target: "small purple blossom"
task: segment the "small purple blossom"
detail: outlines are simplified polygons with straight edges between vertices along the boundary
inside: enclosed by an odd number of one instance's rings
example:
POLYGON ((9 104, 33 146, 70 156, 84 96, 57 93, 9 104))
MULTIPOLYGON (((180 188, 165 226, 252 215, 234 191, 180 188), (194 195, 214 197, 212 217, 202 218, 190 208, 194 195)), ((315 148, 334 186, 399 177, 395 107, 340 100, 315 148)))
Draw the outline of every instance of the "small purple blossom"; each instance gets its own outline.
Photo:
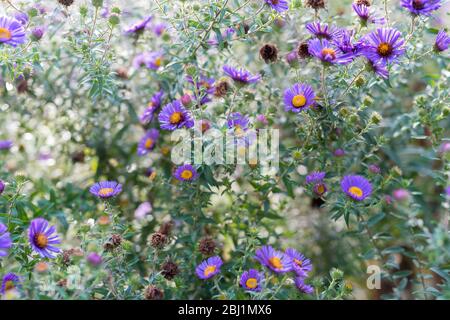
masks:
POLYGON ((138 34, 142 33, 147 26, 150 22, 152 20, 152 16, 147 16, 142 20, 127 28, 125 31, 126 34, 138 34))
POLYGON ((348 64, 353 61, 354 57, 354 53, 345 53, 334 44, 326 39, 313 39, 308 42, 308 50, 311 55, 319 59, 324 63, 337 64, 344 64, 342 65, 348 64))
POLYGON ((8 273, 3 276, 1 284, 0 291, 1 294, 5 294, 7 291, 15 289, 19 286, 21 281, 19 276, 13 273, 8 273))
POLYGON ((153 128, 149 130, 146 133, 139 142, 137 152, 139 156, 141 156, 145 155, 151 151, 152 150, 153 150, 159 137, 159 130, 153 128))
POLYGON ((93 266, 99 266, 102 262, 102 258, 99 254, 95 252, 92 252, 88 254, 86 260, 93 266))
POLYGON ((2 194, 5 188, 5 182, 4 184, 3 180, 0 179, 0 196, 2 194))
POLYGON ((306 30, 314 36, 319 39, 334 40, 340 37, 342 33, 342 30, 338 27, 318 22, 314 22, 312 23, 308 23, 306 26, 306 30))
POLYGON ((291 111, 297 113, 301 111, 306 110, 315 104, 315 100, 316 96, 314 90, 310 85, 302 83, 297 83, 291 87, 285 90, 284 95, 284 99, 285 111, 287 112, 291 111))
POLYGON ((42 26, 38 26, 34 28, 33 28, 31 32, 33 39, 37 41, 41 39, 43 37, 45 30, 46 29, 42 26))
POLYGON ((55 253, 59 253, 60 249, 54 246, 61 243, 59 237, 56 233, 56 226, 50 226, 48 221, 42 218, 36 218, 31 221, 28 231, 29 242, 33 250, 39 254, 43 258, 48 258, 52 259, 55 258, 55 253))
POLYGON ((323 180, 325 177, 326 173, 324 172, 314 171, 316 172, 312 172, 306 176, 306 182, 307 184, 319 182, 323 181, 323 180))
POLYGON ((122 191, 122 185, 115 181, 103 181, 96 183, 90 187, 89 192, 90 190, 90 193, 100 198, 104 198, 104 199, 116 196, 117 195, 122 191))
POLYGON ((265 0, 266 3, 274 10, 280 13, 281 13, 288 10, 289 9, 289 5, 288 1, 284 0, 265 0))
POLYGON ((410 195, 409 191, 405 189, 401 188, 394 190, 392 196, 393 194, 394 199, 398 201, 404 201, 408 199, 410 195))
POLYGON ((10 247, 11 249, 12 243, 9 232, 7 232, 7 227, 2 223, 0 223, 0 257, 4 257, 8 255, 8 251, 10 247))
POLYGON ((380 174, 381 172, 381 171, 380 167, 374 164, 370 164, 368 168, 370 172, 376 174, 380 174))
POLYGON ((201 279, 204 280, 211 278, 217 274, 220 273, 220 269, 223 263, 222 259, 218 256, 213 256, 204 261, 203 260, 201 264, 197 266, 196 271, 197 276, 201 279))
POLYGON ((442 0, 401 0, 401 6, 409 10, 413 15, 423 15, 427 16, 429 15, 434 11, 438 10, 441 6, 442 4, 442 0))
POLYGON ((160 123, 161 129, 167 130, 171 130, 171 131, 185 127, 186 128, 192 128, 194 124, 191 114, 181 103, 180 101, 176 100, 164 106, 158 117, 160 123))
POLYGON ((337 157, 343 157, 345 155, 345 151, 343 149, 339 148, 335 150, 334 149, 333 155, 337 157))
POLYGON ((247 84, 254 83, 258 82, 261 78, 261 76, 259 75, 253 75, 245 69, 241 68, 238 69, 231 66, 226 65, 222 68, 226 75, 227 75, 235 81, 241 84, 247 84))
POLYGON ((293 262, 292 265, 293 269, 296 273, 297 275, 302 277, 306 277, 308 273, 312 270, 312 265, 310 259, 307 259, 302 253, 298 251, 293 248, 287 248, 285 252, 287 256, 291 258, 293 262))
POLYGON ((153 70, 158 70, 161 66, 163 62, 163 54, 160 52, 151 52, 147 51, 139 54, 134 58, 132 63, 134 68, 138 69, 143 66, 153 70))
POLYGON ((144 112, 142 114, 139 119, 142 124, 149 124, 153 119, 155 111, 160 108, 162 102, 162 98, 164 94, 165 93, 161 90, 160 90, 152 96, 151 100, 148 105, 144 112))
POLYGON ((13 147, 13 142, 10 140, 0 140, 0 150, 8 150, 13 147))
POLYGON ((151 203, 147 201, 140 204, 136 209, 134 213, 134 217, 138 220, 141 220, 145 218, 148 214, 152 212, 152 207, 151 203))
POLYGON ((190 182, 196 180, 199 176, 198 172, 197 171, 192 165, 188 164, 184 164, 176 168, 173 174, 173 175, 177 180, 190 182))
POLYGON ((302 292, 306 294, 311 294, 314 292, 314 288, 312 286, 305 284, 304 279, 303 277, 296 277, 294 281, 297 288, 302 292))
POLYGON ((277 273, 283 273, 292 271, 292 265, 293 263, 291 258, 284 253, 280 251, 275 250, 270 246, 264 246, 256 251, 255 259, 268 268, 277 273))
POLYGON ((376 16, 371 9, 371 8, 363 4, 352 3, 352 7, 355 12, 359 17, 364 24, 370 23, 377 24, 385 24, 386 22, 385 18, 376 16))
POLYGON ((446 33, 444 29, 441 29, 438 33, 436 38, 434 47, 437 52, 441 52, 445 51, 449 48, 450 44, 450 38, 448 34, 446 33))
POLYGON ((341 181, 341 185, 342 191, 346 193, 348 196, 357 201, 361 201, 365 199, 371 195, 372 191, 372 186, 369 181, 365 178, 359 175, 348 175, 343 177, 341 181))
POLYGON ((250 291, 258 292, 261 291, 261 282, 264 278, 264 274, 255 269, 251 269, 242 273, 240 280, 240 284, 245 290, 250 291))
POLYGON ((20 44, 26 43, 26 36, 24 27, 21 22, 16 19, 5 16, 0 16, 0 44, 4 43, 15 47, 20 44))

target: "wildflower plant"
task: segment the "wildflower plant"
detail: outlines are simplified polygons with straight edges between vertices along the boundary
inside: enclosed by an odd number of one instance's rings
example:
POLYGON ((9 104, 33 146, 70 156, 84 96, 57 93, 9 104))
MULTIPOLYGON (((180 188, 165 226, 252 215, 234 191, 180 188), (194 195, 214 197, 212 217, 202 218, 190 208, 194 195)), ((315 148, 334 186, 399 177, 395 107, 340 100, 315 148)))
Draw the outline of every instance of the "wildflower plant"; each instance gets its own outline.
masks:
POLYGON ((448 224, 450 205, 450 127, 448 2, 438 0, 366 1, 259 0, 139 1, 107 0, 77 1, 22 1, 1 1, 0 10, 0 297, 8 299, 450 299, 449 261, 450 243, 448 224), (174 161, 179 150, 183 161, 174 161))

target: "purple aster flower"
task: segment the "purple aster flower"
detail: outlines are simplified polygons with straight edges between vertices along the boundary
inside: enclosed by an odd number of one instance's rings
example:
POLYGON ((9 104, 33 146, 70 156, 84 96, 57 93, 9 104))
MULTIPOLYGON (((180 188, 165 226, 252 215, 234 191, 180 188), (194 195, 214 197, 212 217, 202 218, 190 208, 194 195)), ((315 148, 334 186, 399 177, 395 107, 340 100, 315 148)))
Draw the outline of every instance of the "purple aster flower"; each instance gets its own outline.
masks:
POLYGON ((445 194, 448 196, 446 197, 450 197, 450 186, 447 186, 445 189, 445 194))
POLYGON ((95 252, 92 252, 88 254, 86 258, 89 263, 93 266, 99 266, 102 262, 102 258, 99 254, 95 252))
POLYGON ((380 174, 381 172, 381 171, 380 167, 374 164, 370 164, 372 165, 368 165, 370 166, 368 167, 370 172, 376 174, 380 174))
POLYGON ((367 65, 370 70, 375 73, 381 77, 385 79, 388 79, 389 77, 389 72, 385 63, 381 60, 377 61, 372 61, 374 60, 367 59, 367 65))
POLYGON ((1 179, 0 181, 0 196, 2 194, 5 188, 5 184, 1 179))
POLYGON ((365 36, 363 40, 362 49, 362 53, 370 60, 374 62, 382 61, 384 64, 394 61, 405 52, 404 41, 399 31, 393 28, 380 28, 365 36))
POLYGON ((305 284, 304 279, 303 277, 296 277, 294 281, 297 288, 302 292, 306 294, 311 294, 314 292, 314 288, 312 286, 305 284))
POLYGON ((320 182, 320 183, 315 184, 313 188, 313 192, 320 197, 324 195, 328 190, 325 183, 320 182))
POLYGON ((158 117, 159 122, 162 129, 166 130, 170 130, 172 131, 184 127, 189 128, 193 128, 194 122, 190 113, 181 103, 181 102, 177 100, 164 106, 158 117))
POLYGON ((163 54, 160 52, 151 52, 147 51, 137 55, 133 60, 132 64, 135 69, 139 69, 140 67, 145 66, 150 69, 154 70, 158 70, 161 66, 163 62, 163 54))
POLYGON ((27 13, 23 12, 19 12, 14 15, 14 18, 18 21, 23 25, 25 26, 29 21, 29 17, 27 13))
POLYGON ((34 28, 33 28, 31 32, 32 34, 33 39, 37 41, 41 39, 43 37, 45 30, 46 29, 42 26, 38 26, 34 28))
POLYGON ((153 128, 149 130, 146 133, 139 142, 137 152, 139 156, 142 156, 147 154, 152 150, 153 150, 159 137, 159 131, 153 128))
MULTIPOLYGON (((234 28, 230 27, 231 28, 227 28, 223 34, 221 34, 221 37, 223 41, 231 40, 236 31, 234 28)), ((220 40, 216 34, 213 39, 208 40, 208 44, 215 46, 219 45, 220 41, 220 40)))
POLYGON ((0 43, 8 44, 14 47, 18 45, 26 42, 25 30, 22 24, 18 20, 4 16, 0 16, 0 43))
POLYGON ((442 4, 442 0, 401 0, 401 6, 409 10, 413 15, 429 15, 434 11, 440 8, 442 4))
POLYGON ((383 17, 377 17, 373 12, 370 7, 366 6, 367 5, 354 3, 352 5, 353 10, 354 10, 361 20, 363 24, 371 23, 376 24, 385 24, 386 22, 385 18, 383 17))
POLYGON ((259 114, 257 115, 256 116, 257 126, 261 127, 266 126, 269 124, 269 123, 266 116, 263 114, 259 114))
POLYGON ((264 278, 264 274, 255 269, 251 269, 242 273, 240 280, 240 284, 245 290, 250 291, 258 292, 261 291, 261 282, 264 278))
POLYGON ((29 242, 33 250, 39 254, 43 258, 47 257, 52 259, 55 258, 54 253, 59 253, 60 249, 54 246, 54 245, 62 243, 61 242, 56 232, 55 226, 49 226, 49 222, 42 218, 36 218, 31 221, 30 225, 28 230, 29 242))
POLYGON ((10 149, 13 145, 13 142, 10 140, 0 140, 0 150, 6 150, 10 149))
POLYGON ((204 75, 200 75, 199 79, 193 79, 192 76, 188 76, 187 75, 186 80, 193 85, 195 84, 196 88, 205 92, 208 94, 211 94, 215 92, 215 88, 214 86, 215 80, 214 78, 210 78, 204 75))
POLYGON ((152 207, 151 203, 147 201, 140 204, 136 209, 134 213, 134 217, 138 220, 141 220, 145 218, 148 214, 152 212, 152 207))
POLYGON ((173 174, 176 179, 180 181, 193 181, 197 179, 199 175, 197 171, 192 165, 188 164, 184 164, 176 168, 173 174))
POLYGON ((217 274, 220 273, 220 269, 223 263, 221 258, 218 256, 213 256, 204 261, 199 265, 198 265, 196 269, 196 273, 199 278, 203 280, 211 278, 217 274))
POLYGON ((441 52, 445 51, 449 48, 450 42, 450 38, 448 34, 446 33, 444 29, 441 29, 438 33, 436 39, 434 47, 437 52, 441 52))
POLYGON ((395 200, 400 201, 404 201, 408 199, 410 195, 409 191, 405 189, 401 188, 393 191, 393 196, 395 200))
POLYGON ((287 248, 285 252, 287 256, 291 258, 293 262, 292 265, 293 270, 294 270, 299 277, 306 277, 308 273, 312 270, 312 265, 310 259, 307 259, 303 254, 292 248, 287 248))
POLYGON ((334 39, 333 38, 333 43, 344 53, 351 53, 357 55, 359 52, 360 46, 358 43, 354 45, 353 41, 354 31, 352 30, 342 29, 340 36, 334 39))
POLYGON ((320 182, 324 179, 326 174, 325 172, 320 172, 316 171, 311 173, 306 176, 306 183, 308 184, 313 183, 320 182))
POLYGON ((152 29, 155 34, 155 35, 160 36, 164 33, 167 28, 167 24, 163 23, 158 23, 154 25, 152 29))
POLYGON ((285 110, 287 112, 291 111, 297 113, 301 111, 306 110, 312 106, 315 102, 315 98, 316 96, 314 91, 310 85, 301 83, 297 83, 291 87, 285 90, 284 94, 284 98, 285 110))
POLYGON ((280 13, 281 13, 288 10, 289 6, 289 4, 287 0, 265 0, 266 3, 274 10, 280 13))
POLYGON ((256 251, 255 259, 265 266, 269 268, 273 271, 277 273, 283 273, 292 271, 292 259, 284 253, 280 251, 275 250, 270 246, 264 246, 256 251))
POLYGON ((0 223, 0 257, 2 257, 7 256, 8 252, 8 249, 12 246, 12 242, 10 237, 10 233, 8 231, 7 233, 7 228, 4 224, 0 223))
POLYGON ((150 167, 145 170, 145 175, 151 180, 153 180, 156 176, 156 171, 152 168, 150 167))
POLYGON ((228 118, 227 123, 228 128, 233 132, 235 136, 240 137, 242 137, 249 128, 249 122, 250 122, 248 117, 238 112, 236 112, 231 114, 228 118))
POLYGON ((103 181, 96 183, 89 188, 90 193, 100 198, 108 198, 113 197, 119 194, 122 190, 122 185, 115 181, 103 181))
POLYGON ((450 152, 450 142, 446 141, 447 142, 443 142, 440 146, 439 149, 439 153, 443 154, 446 153, 450 152))
POLYGON ((339 148, 335 150, 334 149, 333 155, 337 157, 343 157, 345 155, 345 151, 343 149, 339 148))
POLYGON ((258 82, 261 78, 260 74, 256 75, 252 75, 246 70, 242 68, 238 69, 235 68, 231 66, 225 65, 223 68, 224 72, 235 81, 241 84, 245 84, 254 83, 258 82))
POLYGON ((14 289, 20 285, 20 281, 21 281, 19 276, 13 273, 7 273, 4 277, 3 275, 0 291, 1 294, 5 294, 8 291, 14 289))
POLYGON ((337 64, 341 64, 345 65, 353 61, 354 55, 353 53, 345 53, 340 50, 336 45, 329 41, 325 39, 319 40, 321 39, 313 39, 308 42, 308 50, 311 55, 316 57, 325 63, 337 64))
POLYGON ((372 187, 369 181, 365 178, 359 175, 348 175, 343 177, 341 181, 341 185, 342 191, 346 193, 350 197, 355 200, 361 201, 370 196, 372 192, 372 187))
POLYGON ((341 29, 335 26, 330 26, 327 24, 322 24, 319 22, 312 22, 314 23, 309 23, 306 25, 306 29, 314 36, 320 39, 332 40, 336 39, 340 37, 342 33, 341 29))
POLYGON ((140 117, 140 122, 143 124, 149 124, 153 119, 154 114, 156 110, 160 108, 162 101, 162 97, 165 93, 161 90, 160 90, 152 96, 151 100, 147 107, 143 113, 140 117))
POLYGON ((131 26, 125 30, 125 33, 128 34, 138 34, 142 33, 152 19, 152 16, 147 16, 147 17, 131 26))

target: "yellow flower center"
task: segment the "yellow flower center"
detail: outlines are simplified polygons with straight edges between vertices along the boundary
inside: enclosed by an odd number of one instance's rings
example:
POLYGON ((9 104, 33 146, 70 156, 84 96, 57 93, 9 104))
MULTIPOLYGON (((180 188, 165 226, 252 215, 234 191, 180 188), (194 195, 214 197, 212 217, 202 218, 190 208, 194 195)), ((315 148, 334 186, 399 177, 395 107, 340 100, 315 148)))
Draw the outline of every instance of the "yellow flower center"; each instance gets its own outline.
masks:
POLYGON ((295 95, 292 99, 292 103, 294 107, 298 108, 303 107, 306 103, 306 99, 304 95, 300 94, 299 95, 295 95))
POLYGON ((47 247, 48 243, 48 238, 45 234, 41 233, 39 233, 35 235, 35 243, 38 248, 43 249, 47 247))
POLYGON ((154 64, 159 67, 160 67, 162 63, 162 59, 160 57, 156 59, 155 60, 154 64))
POLYGON ((7 291, 15 288, 14 282, 10 280, 9 280, 5 282, 5 291, 7 291))
POLYGON ((378 47, 378 53, 382 56, 389 56, 391 54, 392 50, 392 48, 390 44, 383 42, 385 43, 381 43, 378 47))
POLYGON ((302 260, 294 259, 294 261, 298 266, 302 266, 302 262, 303 264, 302 260))
POLYGON ((317 189, 316 189, 318 193, 322 194, 323 192, 324 194, 325 189, 323 185, 321 183, 318 187, 317 185, 317 189))
POLYGON ((186 180, 191 179, 193 175, 192 171, 188 170, 183 170, 181 174, 181 177, 186 180))
POLYGON ((10 40, 12 38, 12 34, 11 33, 8 29, 4 28, 1 28, 0 26, 0 40, 10 40))
POLYGON ((215 272, 216 270, 216 266, 212 265, 208 266, 204 271, 204 276, 207 277, 211 274, 215 272))
POLYGON ((174 112, 170 117, 170 123, 173 124, 178 124, 182 119, 182 113, 180 112, 174 112))
POLYGON ((106 196, 108 195, 114 191, 113 188, 101 188, 98 193, 100 193, 98 194, 102 196, 106 196))
POLYGON ((146 149, 150 149, 153 143, 153 140, 150 138, 148 138, 145 143, 145 147, 146 149))
POLYGON ((283 266, 282 262, 281 262, 280 258, 276 257, 273 257, 269 259, 269 263, 273 268, 277 269, 281 269, 283 266))
POLYGON ((363 195, 363 192, 361 188, 354 186, 353 186, 348 189, 348 192, 355 196, 360 197, 363 195))
POLYGON ((325 56, 330 55, 334 60, 336 57, 336 51, 332 48, 323 48, 321 52, 323 56, 325 56))
POLYGON ((250 278, 248 279, 247 279, 246 283, 246 287, 252 289, 256 288, 258 284, 258 283, 256 278, 250 278))

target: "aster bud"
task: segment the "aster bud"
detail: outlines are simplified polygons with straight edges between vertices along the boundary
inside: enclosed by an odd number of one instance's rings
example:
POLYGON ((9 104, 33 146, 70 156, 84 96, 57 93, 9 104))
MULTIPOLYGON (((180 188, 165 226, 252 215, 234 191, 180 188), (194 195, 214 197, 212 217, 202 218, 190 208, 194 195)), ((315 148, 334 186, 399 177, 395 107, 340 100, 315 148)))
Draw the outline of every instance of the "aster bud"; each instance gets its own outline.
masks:
POLYGON ((356 114, 351 114, 349 118, 350 123, 354 124, 358 122, 359 120, 359 116, 356 114))
POLYGON ((108 19, 108 21, 111 26, 115 26, 119 24, 120 23, 120 19, 118 15, 116 14, 111 14, 108 19))
POLYGON ((330 272, 330 274, 333 280, 338 280, 342 279, 344 275, 342 271, 336 268, 333 268, 330 272))
POLYGON ((190 95, 188 94, 184 94, 181 98, 180 100, 183 105, 185 106, 189 106, 191 104, 192 100, 190 95))
POLYGON ((278 50, 276 46, 271 44, 264 44, 266 45, 262 46, 259 52, 261 57, 265 62, 266 63, 275 62, 278 58, 278 50))
POLYGON ((177 275, 179 274, 179 269, 178 265, 174 262, 170 261, 166 261, 162 266, 162 269, 161 273, 166 279, 171 280, 177 275))
POLYGON ((225 80, 220 80, 215 86, 215 90, 214 95, 217 97, 225 97, 228 92, 230 88, 230 87, 229 83, 225 80))
POLYGON ((297 51, 298 57, 301 59, 305 59, 311 56, 309 52, 309 46, 307 41, 300 43, 298 48, 297 51))
POLYGON ((365 80, 364 77, 361 76, 357 78, 355 82, 355 86, 359 88, 363 86, 365 84, 365 80))
POLYGON ((347 118, 350 113, 349 109, 346 107, 342 107, 339 111, 339 115, 343 118, 347 118))
POLYGON ((303 156, 301 151, 299 150, 295 150, 294 152, 293 150, 292 156, 294 159, 295 160, 301 160, 303 156))
POLYGON ((325 8, 325 0, 306 0, 306 3, 305 3, 307 7, 310 7, 316 10, 323 9, 325 8))
POLYGON ((58 0, 58 2, 62 5, 66 6, 67 7, 73 4, 74 0, 58 0))
POLYGON ((214 240, 210 237, 203 237, 199 242, 198 248, 200 252, 204 255, 213 255, 216 248, 216 244, 214 240))
POLYGON ((149 285, 145 290, 144 295, 145 299, 148 300, 160 300, 164 298, 164 291, 161 289, 160 289, 153 285, 149 285))
POLYGON ((150 243, 153 248, 160 249, 164 247, 167 242, 167 237, 165 234, 158 232, 154 233, 150 236, 150 243))
POLYGON ((442 115, 445 117, 449 116, 450 114, 450 108, 448 107, 444 107, 442 111, 442 115))
POLYGON ((95 8, 99 8, 103 6, 103 0, 92 0, 92 4, 95 8))
POLYGON ((363 103, 365 106, 369 106, 373 104, 373 102, 374 102, 372 97, 369 96, 365 96, 363 102, 363 103))
POLYGON ((382 120, 382 116, 377 112, 374 112, 371 114, 370 121, 375 124, 379 124, 382 120))
POLYGON ((44 33, 44 28, 42 27, 34 27, 31 32, 33 40, 38 41, 43 37, 44 33))

